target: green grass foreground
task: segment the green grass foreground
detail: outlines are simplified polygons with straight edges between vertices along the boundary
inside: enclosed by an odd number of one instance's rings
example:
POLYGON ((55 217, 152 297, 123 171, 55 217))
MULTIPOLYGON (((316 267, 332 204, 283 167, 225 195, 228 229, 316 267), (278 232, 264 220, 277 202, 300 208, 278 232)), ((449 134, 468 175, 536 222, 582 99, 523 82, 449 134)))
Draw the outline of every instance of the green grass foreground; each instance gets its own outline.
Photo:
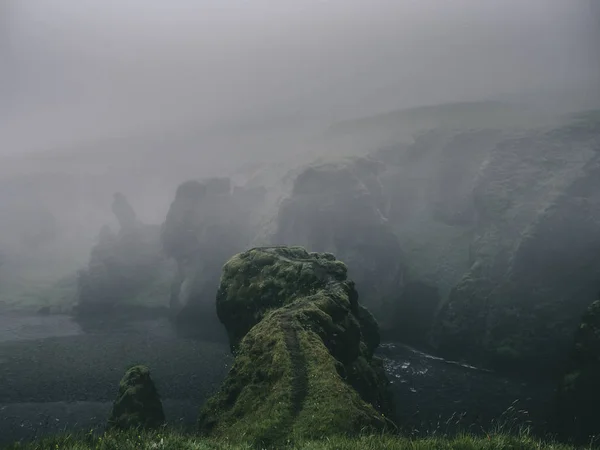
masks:
MULTIPOLYGON (((283 447, 279 446, 276 448, 314 450, 444 450, 448 449, 465 450, 535 450, 543 449, 562 450, 573 450, 577 447, 564 444, 540 441, 525 432, 518 435, 496 434, 485 436, 462 435, 450 438, 439 437, 421 438, 405 438, 397 436, 377 435, 358 437, 331 437, 321 440, 290 443, 283 447)), ((110 432, 100 436, 88 434, 54 436, 35 442, 9 445, 5 450, 137 450, 141 449, 190 450, 249 450, 259 448, 248 445, 199 437, 174 431, 164 430, 153 432, 110 432)))

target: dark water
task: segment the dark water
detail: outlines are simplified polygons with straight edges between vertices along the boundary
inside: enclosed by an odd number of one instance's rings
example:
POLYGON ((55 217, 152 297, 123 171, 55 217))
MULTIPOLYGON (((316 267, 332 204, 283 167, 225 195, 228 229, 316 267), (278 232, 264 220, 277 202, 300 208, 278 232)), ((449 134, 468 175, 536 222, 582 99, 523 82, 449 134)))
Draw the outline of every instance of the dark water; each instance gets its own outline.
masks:
MULTIPOLYGON (((203 342, 177 337, 166 320, 132 322, 115 330, 83 334, 79 326, 66 316, 24 316, 1 314, 0 319, 0 444, 21 439, 28 439, 66 430, 99 430, 105 423, 121 377, 128 367, 137 363, 147 364, 162 396, 168 422, 185 427, 193 427, 201 404, 218 388, 232 361, 228 347, 225 343, 203 342)), ((398 408, 399 422, 416 434, 453 432, 458 429, 483 430, 495 425, 494 420, 500 419, 505 427, 528 422, 542 430, 553 396, 553 382, 529 384, 471 367, 445 361, 398 344, 386 343, 381 346, 380 353, 391 381, 398 408)))
POLYGON ((553 405, 555 382, 550 379, 541 379, 534 383, 508 377, 489 371, 432 356, 400 344, 383 343, 379 351, 392 385, 397 404, 398 422, 413 434, 420 435, 435 433, 451 433, 459 431, 482 432, 501 427, 515 431, 519 428, 525 426, 540 433, 548 433, 547 424, 553 405))

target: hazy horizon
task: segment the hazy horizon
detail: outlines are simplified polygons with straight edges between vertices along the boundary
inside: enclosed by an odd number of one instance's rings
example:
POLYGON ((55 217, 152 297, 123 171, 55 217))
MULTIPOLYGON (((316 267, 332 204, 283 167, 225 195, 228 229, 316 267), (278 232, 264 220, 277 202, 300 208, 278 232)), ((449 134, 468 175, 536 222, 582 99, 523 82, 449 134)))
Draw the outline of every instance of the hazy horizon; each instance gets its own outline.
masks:
POLYGON ((595 44, 600 24, 592 14, 590 0, 477 1, 463 0, 450 3, 437 0, 419 1, 318 1, 298 2, 179 0, 169 2, 130 0, 95 1, 51 0, 41 3, 7 0, 0 11, 0 59, 7 68, 0 79, 0 155, 73 147, 112 138, 219 130, 224 134, 234 134, 245 126, 275 130, 281 122, 293 126, 321 124, 417 105, 485 99, 500 95, 540 90, 587 89, 592 93, 600 77, 600 60, 595 44))

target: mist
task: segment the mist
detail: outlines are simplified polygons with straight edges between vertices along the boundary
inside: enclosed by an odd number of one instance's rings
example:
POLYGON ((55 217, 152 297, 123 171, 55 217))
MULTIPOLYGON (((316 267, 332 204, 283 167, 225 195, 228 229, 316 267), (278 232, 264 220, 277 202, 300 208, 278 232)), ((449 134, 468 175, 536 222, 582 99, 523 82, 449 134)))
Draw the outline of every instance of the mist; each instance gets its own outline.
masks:
MULTIPOLYGON (((0 129, 2 155, 78 146, 101 139, 178 132, 207 132, 212 129, 229 136, 247 128, 274 129, 286 124, 293 126, 322 126, 331 122, 410 106, 486 98, 501 94, 575 88, 594 90, 598 86, 599 66, 596 22, 589 0, 475 1, 321 1, 296 2, 179 0, 173 2, 130 0, 93 1, 53 0, 37 3, 10 0, 3 2, 0 26, 2 67, 0 129)), ((210 148, 197 150, 205 165, 211 158, 210 148)), ((231 155, 244 150, 230 148, 231 155)))
MULTIPOLYGON (((526 446, 535 438, 587 443, 600 433, 597 412, 599 389, 600 283, 600 1, 585 0, 0 0, 0 445, 66 432, 75 443, 79 432, 105 434, 95 445, 111 445, 111 426, 157 413, 147 424, 166 425, 148 447, 170 446, 171 424, 182 430, 176 448, 183 448, 187 431, 250 445, 303 442, 304 433, 325 438, 362 430, 378 439, 389 427, 410 434, 412 444, 434 432, 436 443, 459 433, 462 444, 480 431, 486 446, 493 446, 498 432, 527 429, 526 446)), ((137 430, 131 445, 141 444, 147 434, 137 430)))

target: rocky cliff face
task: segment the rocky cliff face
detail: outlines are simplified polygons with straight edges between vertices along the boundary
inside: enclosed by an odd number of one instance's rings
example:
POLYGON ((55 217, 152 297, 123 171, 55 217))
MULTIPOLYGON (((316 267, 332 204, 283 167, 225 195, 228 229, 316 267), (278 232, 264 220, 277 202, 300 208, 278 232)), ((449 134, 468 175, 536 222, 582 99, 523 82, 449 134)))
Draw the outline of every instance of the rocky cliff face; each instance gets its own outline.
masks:
POLYGON ((438 317, 435 335, 439 350, 448 356, 461 357, 468 355, 484 363, 500 365, 525 364, 537 369, 558 364, 569 346, 571 330, 575 327, 581 314, 599 287, 597 281, 600 277, 600 137, 600 122, 593 115, 559 128, 528 133, 524 136, 503 141, 494 148, 483 166, 473 193, 476 221, 471 247, 472 266, 452 290, 438 317))
POLYGON ((406 262, 398 241, 384 215, 385 199, 377 174, 383 167, 378 161, 367 159, 359 159, 337 164, 326 164, 309 167, 297 176, 291 194, 280 206, 277 221, 277 230, 273 239, 275 244, 300 245, 313 251, 334 253, 348 264, 349 272, 356 284, 363 302, 387 329, 392 325, 388 320, 393 315, 405 281, 406 262))
POLYGON ((419 345, 427 343, 446 356, 496 366, 529 364, 532 368, 556 364, 569 346, 570 331, 598 288, 598 243, 600 115, 590 112, 557 120, 507 127, 492 120, 471 128, 463 122, 419 132, 412 141, 383 147, 369 155, 293 169, 277 184, 286 188, 276 192, 233 190, 227 181, 192 182, 181 185, 162 232, 166 250, 178 261, 179 275, 174 285, 173 310, 182 317, 210 317, 214 324, 215 312, 210 300, 217 288, 221 265, 233 254, 252 245, 301 245, 313 251, 334 253, 346 263, 364 304, 373 312, 386 335, 419 345), (191 315, 187 305, 204 305, 191 315), (262 208, 265 196, 270 207, 262 208))
POLYGON ((195 334, 199 333, 207 337, 222 336, 222 328, 217 319, 214 302, 223 264, 234 254, 245 249, 255 232, 253 220, 257 220, 253 214, 260 204, 263 192, 259 190, 232 189, 231 181, 226 178, 214 178, 201 181, 188 181, 179 186, 162 228, 161 239, 166 254, 177 262, 177 273, 173 280, 170 307, 172 316, 178 326, 195 334))
POLYGON ((77 304, 75 308, 76 315, 82 320, 106 317, 118 319, 123 310, 130 308, 165 308, 168 303, 170 280, 174 269, 162 251, 160 239, 160 226, 143 224, 136 219, 134 211, 123 195, 115 195, 113 208, 121 226, 116 234, 107 226, 103 227, 99 234, 97 244, 92 248, 87 268, 78 272, 77 285, 77 304))
POLYGON ((346 275, 346 266, 329 253, 310 253, 299 247, 270 247, 253 249, 232 257, 224 267, 217 298, 217 313, 227 330, 235 357, 235 361, 219 392, 204 406, 199 419, 200 430, 205 434, 227 438, 232 441, 243 439, 253 444, 276 445, 295 438, 321 438, 331 434, 354 434, 366 429, 381 430, 394 425, 385 417, 394 415, 386 377, 381 362, 372 355, 379 342, 378 327, 370 313, 359 304, 354 284, 346 275))
POLYGON ((469 128, 468 123, 455 127, 439 127, 416 134, 413 141, 384 147, 363 158, 313 167, 299 174, 289 199, 283 202, 279 212, 277 243, 300 244, 319 251, 333 251, 346 261, 362 297, 386 330, 396 330, 400 339, 421 345, 425 340, 445 356, 501 367, 561 368, 561 359, 570 346, 570 333, 598 288, 600 243, 600 115, 593 111, 520 126, 504 127, 492 119, 485 128, 469 128))

